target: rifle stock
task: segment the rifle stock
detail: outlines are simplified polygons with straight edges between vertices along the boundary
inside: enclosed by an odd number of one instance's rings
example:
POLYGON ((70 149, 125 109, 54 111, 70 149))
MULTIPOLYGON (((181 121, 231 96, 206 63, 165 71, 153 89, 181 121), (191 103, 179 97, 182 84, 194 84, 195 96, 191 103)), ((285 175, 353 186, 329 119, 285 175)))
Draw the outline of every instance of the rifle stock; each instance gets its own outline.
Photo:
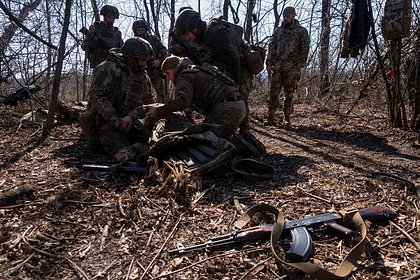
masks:
MULTIPOLYGON (((307 261, 312 251, 313 245, 312 239, 307 228, 313 228, 323 226, 327 226, 349 235, 350 230, 338 224, 337 227, 330 225, 333 223, 342 223, 342 217, 338 214, 330 214, 328 213, 285 222, 282 236, 288 233, 292 236, 292 243, 286 254, 286 258, 293 262, 298 262, 307 261)), ((200 250, 213 248, 233 244, 237 244, 256 241, 260 240, 269 239, 272 230, 273 224, 265 224, 236 231, 225 235, 212 237, 207 242, 189 247, 180 246, 169 251, 170 254, 182 254, 200 250)), ((379 205, 363 209, 359 211, 363 219, 368 220, 373 223, 389 221, 399 215, 391 209, 379 205)))

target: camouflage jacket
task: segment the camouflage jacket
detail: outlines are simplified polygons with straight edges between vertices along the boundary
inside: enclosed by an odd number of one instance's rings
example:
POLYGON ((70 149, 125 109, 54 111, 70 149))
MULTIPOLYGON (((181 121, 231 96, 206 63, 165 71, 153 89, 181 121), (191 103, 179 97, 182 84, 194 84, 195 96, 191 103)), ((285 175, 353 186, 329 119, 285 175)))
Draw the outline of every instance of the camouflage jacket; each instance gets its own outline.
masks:
POLYGON ((193 65, 190 59, 184 58, 175 71, 174 81, 175 85, 175 98, 171 100, 164 106, 157 108, 157 114, 160 116, 164 116, 172 112, 181 111, 193 105, 201 112, 205 114, 211 112, 216 104, 222 102, 225 98, 233 93, 238 91, 236 87, 230 83, 224 81, 218 77, 193 65))
POLYGON ((100 22, 96 22, 89 27, 90 36, 86 36, 84 40, 81 45, 82 49, 88 53, 88 57, 92 68, 97 66, 101 62, 106 60, 108 53, 109 49, 116 47, 119 48, 123 45, 122 35, 118 28, 113 26, 109 26, 102 21, 100 22))
POLYGON ((269 46, 266 64, 268 66, 280 65, 283 70, 299 68, 299 69, 305 66, 309 51, 309 46, 310 42, 308 32, 305 28, 300 25, 299 21, 295 19, 293 24, 289 27, 284 27, 284 23, 279 27, 274 30, 269 46))
POLYGON ((154 102, 151 82, 147 74, 144 70, 139 73, 134 73, 124 58, 120 53, 116 52, 110 54, 107 60, 96 67, 93 72, 92 82, 89 91, 89 98, 87 110, 91 110, 95 115, 95 123, 99 126, 98 122, 105 123, 114 124, 116 120, 127 115, 132 115, 135 119, 140 117, 144 114, 142 104, 149 104, 154 102))

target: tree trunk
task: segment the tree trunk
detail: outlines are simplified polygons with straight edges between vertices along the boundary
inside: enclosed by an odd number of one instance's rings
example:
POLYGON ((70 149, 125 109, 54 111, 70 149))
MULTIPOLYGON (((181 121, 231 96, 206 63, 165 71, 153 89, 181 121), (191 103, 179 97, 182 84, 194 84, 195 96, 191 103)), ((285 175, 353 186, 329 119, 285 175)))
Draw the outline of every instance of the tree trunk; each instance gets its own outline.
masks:
POLYGON ((65 10, 64 21, 60 39, 58 51, 57 62, 53 83, 51 100, 50 102, 49 111, 44 127, 43 132, 43 136, 47 136, 50 132, 54 123, 54 118, 57 107, 57 102, 60 89, 61 78, 63 65, 63 61, 65 56, 66 42, 69 25, 71 13, 72 0, 66 0, 65 5, 65 10))
POLYGON ((228 15, 230 4, 230 0, 224 0, 223 9, 223 18, 228 21, 229 17, 229 13, 228 15))
POLYGON ((247 9, 245 21, 246 25, 245 29, 244 38, 246 41, 251 42, 252 28, 252 22, 253 24, 252 18, 253 12, 256 2, 256 0, 248 0, 247 5, 247 9))
POLYGON ((328 94, 330 85, 329 72, 329 54, 330 32, 330 0, 322 0, 322 20, 320 44, 320 74, 319 72, 320 78, 320 96, 324 96, 328 94))

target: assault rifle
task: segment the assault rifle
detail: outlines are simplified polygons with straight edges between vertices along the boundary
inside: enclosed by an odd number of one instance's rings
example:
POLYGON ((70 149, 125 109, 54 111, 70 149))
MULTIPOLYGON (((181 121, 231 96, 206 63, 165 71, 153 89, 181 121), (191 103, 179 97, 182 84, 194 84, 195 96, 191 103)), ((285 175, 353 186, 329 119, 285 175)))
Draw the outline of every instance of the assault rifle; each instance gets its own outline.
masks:
POLYGON ((102 47, 102 48, 106 49, 106 50, 111 48, 106 41, 104 41, 102 37, 97 36, 91 32, 87 28, 83 26, 79 31, 80 32, 90 39, 99 42, 102 47))
POLYGON ((119 164, 109 165, 111 166, 104 165, 86 164, 82 166, 83 170, 87 171, 106 172, 110 172, 114 174, 143 174, 147 171, 147 167, 131 166, 127 166, 119 164))
POLYGON ((17 107, 18 101, 22 101, 29 98, 31 95, 41 90, 40 86, 36 84, 31 84, 31 85, 17 89, 16 91, 7 96, 3 96, 2 102, 6 105, 17 107))
MULTIPOLYGON (((290 232, 293 242, 286 254, 286 258, 294 262, 300 262, 309 260, 312 249, 312 239, 307 229, 317 228, 322 226, 332 228, 339 231, 345 235, 351 235, 353 232, 349 229, 339 224, 343 219, 341 215, 328 213, 285 222, 282 237, 290 232)), ((188 247, 179 246, 175 249, 169 251, 170 254, 183 254, 195 251, 214 248, 222 246, 240 244, 247 242, 251 242, 270 238, 273 224, 265 224, 235 231, 226 235, 212 237, 206 242, 188 247)), ((373 206, 359 211, 363 219, 367 220, 374 223, 386 222, 396 217, 397 213, 390 209, 382 206, 373 206)))

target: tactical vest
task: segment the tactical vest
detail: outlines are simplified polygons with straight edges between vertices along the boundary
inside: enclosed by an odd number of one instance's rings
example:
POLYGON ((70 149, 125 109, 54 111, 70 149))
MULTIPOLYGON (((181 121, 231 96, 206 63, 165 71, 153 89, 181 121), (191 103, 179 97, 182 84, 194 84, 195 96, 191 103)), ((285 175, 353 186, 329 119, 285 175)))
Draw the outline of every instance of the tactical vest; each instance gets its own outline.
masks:
POLYGON ((411 0, 388 0, 385 2, 384 13, 381 24, 383 35, 385 39, 390 40, 398 40, 410 36, 411 13, 412 5, 411 0))

